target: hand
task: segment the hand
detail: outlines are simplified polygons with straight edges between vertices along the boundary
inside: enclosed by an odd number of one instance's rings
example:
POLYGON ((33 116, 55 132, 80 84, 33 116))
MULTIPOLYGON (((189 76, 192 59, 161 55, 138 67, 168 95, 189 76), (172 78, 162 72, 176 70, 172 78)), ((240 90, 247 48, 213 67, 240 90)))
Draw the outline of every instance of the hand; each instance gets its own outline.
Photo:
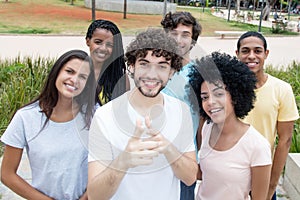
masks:
POLYGON ((119 159, 121 159, 121 163, 123 163, 123 166, 125 170, 129 168, 131 168, 142 165, 149 165, 153 163, 153 158, 158 156, 158 152, 155 150, 158 146, 159 142, 158 141, 148 140, 142 140, 141 135, 145 132, 145 128, 143 128, 141 120, 137 120, 136 125, 135 131, 132 137, 130 138, 124 151, 120 156, 119 159))
POLYGON ((147 128, 146 132, 150 137, 144 140, 145 141, 151 141, 159 143, 157 144, 159 145, 155 148, 153 150, 163 154, 167 151, 168 147, 170 147, 170 143, 159 131, 152 129, 151 125, 151 121, 149 117, 146 117, 145 119, 145 123, 147 128))

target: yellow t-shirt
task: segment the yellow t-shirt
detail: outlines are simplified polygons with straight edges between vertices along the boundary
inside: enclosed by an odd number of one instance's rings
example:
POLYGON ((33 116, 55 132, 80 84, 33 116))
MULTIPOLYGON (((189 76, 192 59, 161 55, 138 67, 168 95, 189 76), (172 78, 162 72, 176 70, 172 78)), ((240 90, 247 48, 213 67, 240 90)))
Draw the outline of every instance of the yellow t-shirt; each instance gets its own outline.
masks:
POLYGON ((243 121, 252 125, 263 135, 266 137, 270 144, 272 152, 273 152, 277 132, 276 127, 278 121, 284 122, 285 121, 293 121, 298 119, 299 115, 296 104, 294 95, 291 86, 287 83, 281 80, 270 75, 269 74, 266 83, 262 87, 255 90, 256 96, 256 101, 252 110, 248 114, 243 121))

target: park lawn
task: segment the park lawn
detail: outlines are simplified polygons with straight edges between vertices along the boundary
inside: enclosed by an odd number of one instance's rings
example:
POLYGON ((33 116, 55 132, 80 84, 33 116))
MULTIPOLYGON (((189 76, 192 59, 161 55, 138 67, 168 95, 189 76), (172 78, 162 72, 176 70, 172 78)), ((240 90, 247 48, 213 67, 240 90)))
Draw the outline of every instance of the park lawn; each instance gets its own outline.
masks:
MULTIPOLYGON (((75 0, 73 5, 70 4, 70 0, 66 3, 65 0, 9 0, 8 4, 3 1, 0 2, 0 33, 5 34, 50 34, 73 35, 84 35, 91 21, 91 9, 84 7, 84 0, 75 0)), ((160 27, 160 22, 162 18, 162 15, 126 14, 127 18, 123 19, 123 12, 112 12, 97 10, 96 13, 96 18, 98 18, 110 20, 117 24, 124 36, 125 35, 133 35, 140 31, 148 27, 160 27)), ((192 7, 178 6, 176 11, 190 11, 199 21, 203 28, 202 36, 213 36, 215 30, 235 30, 240 31, 253 30, 257 30, 257 26, 233 22, 228 22, 224 19, 219 18, 212 15, 209 8, 202 9, 201 7, 192 7)), ((264 32, 270 32, 268 29, 264 32)))

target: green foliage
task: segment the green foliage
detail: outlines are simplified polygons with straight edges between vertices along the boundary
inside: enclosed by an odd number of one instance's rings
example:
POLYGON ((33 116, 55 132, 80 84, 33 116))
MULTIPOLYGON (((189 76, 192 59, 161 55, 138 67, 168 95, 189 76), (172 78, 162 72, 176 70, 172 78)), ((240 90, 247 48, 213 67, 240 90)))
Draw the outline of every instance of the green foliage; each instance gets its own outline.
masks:
MULTIPOLYGON (((16 59, 10 60, 0 61, 0 135, 2 135, 6 128, 14 112, 23 105, 36 98, 43 86, 50 69, 53 65, 55 59, 38 58, 34 60, 31 58, 27 57, 22 60, 18 56, 16 59)), ((294 62, 286 68, 276 69, 271 66, 266 67, 266 72, 291 84, 296 99, 298 110, 300 110, 300 63, 294 62)), ((300 118, 296 122, 290 152, 296 152, 300 153, 300 118)), ((0 148, 0 156, 2 154, 0 148)))
POLYGON ((13 60, 8 60, 0 62, 0 127, 0 136, 4 132, 14 112, 23 105, 29 102, 35 98, 39 93, 42 87, 50 69, 54 61, 49 59, 45 59, 37 58, 35 61, 30 58, 26 58, 22 61, 19 57, 13 60))
POLYGON ((21 30, 17 29, 8 31, 7 33, 16 34, 47 34, 51 33, 51 30, 47 29, 37 28, 27 28, 26 30, 26 28, 21 30))
MULTIPOLYGON (((299 112, 300 110, 300 63, 299 63, 294 62, 285 69, 284 68, 280 69, 275 69, 271 66, 270 65, 267 69, 266 67, 266 72, 276 77, 289 83, 290 83, 291 86, 293 90, 295 97, 298 110, 299 112)), ((300 119, 298 119, 295 123, 295 124, 290 152, 295 153, 300 153, 300 119)))

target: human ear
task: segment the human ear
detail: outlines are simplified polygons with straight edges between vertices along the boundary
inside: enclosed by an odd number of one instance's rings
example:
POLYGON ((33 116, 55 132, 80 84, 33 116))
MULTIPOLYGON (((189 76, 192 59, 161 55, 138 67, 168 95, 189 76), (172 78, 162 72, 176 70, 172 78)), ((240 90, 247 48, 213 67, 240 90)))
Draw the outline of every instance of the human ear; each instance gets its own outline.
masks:
POLYGON ((86 40, 86 44, 89 48, 90 44, 90 38, 87 38, 86 40))
POLYGON ((267 59, 269 52, 268 48, 265 52, 265 59, 267 59))
POLYGON ((128 73, 131 78, 133 78, 134 74, 134 65, 128 65, 127 68, 128 73))

